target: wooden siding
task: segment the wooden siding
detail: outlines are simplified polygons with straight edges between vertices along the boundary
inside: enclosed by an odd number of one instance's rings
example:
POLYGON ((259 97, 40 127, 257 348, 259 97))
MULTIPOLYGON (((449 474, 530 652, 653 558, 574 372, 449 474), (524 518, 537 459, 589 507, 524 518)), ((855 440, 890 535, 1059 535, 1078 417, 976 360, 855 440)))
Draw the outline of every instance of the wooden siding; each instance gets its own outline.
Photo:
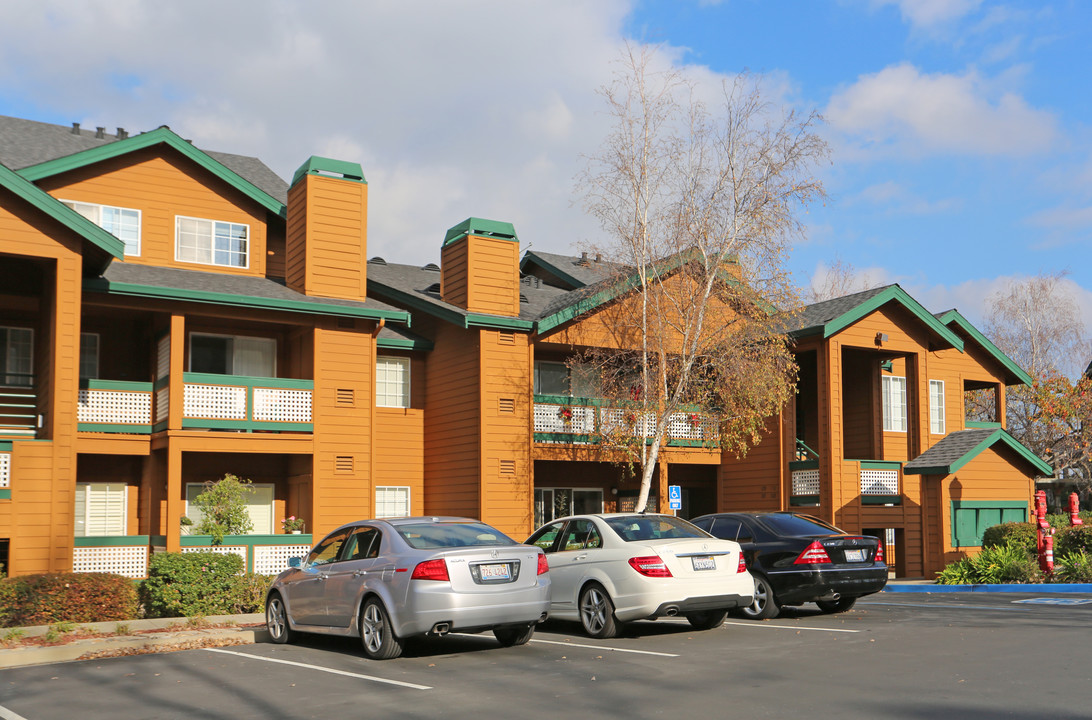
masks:
POLYGON ((139 257, 127 256, 124 262, 245 275, 263 275, 266 270, 266 211, 236 190, 170 149, 157 146, 42 180, 38 185, 59 199, 117 206, 141 211, 141 252, 139 257), (248 268, 238 268, 176 261, 176 216, 181 216, 248 225, 248 268))
POLYGON ((531 394, 532 377, 527 334, 515 333, 513 344, 501 344, 499 331, 482 330, 479 336, 480 357, 481 457, 482 480, 481 519, 516 537, 529 535, 533 528, 530 452, 532 399, 531 394), (500 398, 514 401, 501 411, 500 398))
POLYGON ((842 385, 845 405, 843 409, 844 429, 843 445, 845 454, 851 458, 876 458, 873 441, 877 416, 875 411, 878 406, 875 395, 873 383, 879 359, 870 354, 844 349, 842 385))
POLYGON ((289 190, 286 238, 286 279, 291 288, 309 295, 362 301, 366 295, 366 265, 367 185, 343 179, 307 174, 289 190))
POLYGON ((787 464, 782 456, 783 442, 780 418, 771 418, 759 444, 749 450, 744 458, 736 458, 734 454, 725 452, 717 474, 717 509, 724 512, 741 511, 775 511, 784 509, 785 483, 784 475, 787 464))
POLYGON ((375 463, 374 486, 406 486, 410 487, 411 514, 424 515, 424 410, 412 408, 391 408, 381 407, 376 409, 375 436, 375 463))
POLYGON ((518 316, 520 308, 519 295, 519 244, 511 240, 471 235, 456 240, 442 249, 441 260, 442 268, 441 273, 442 297, 447 301, 471 312, 507 316, 518 316))

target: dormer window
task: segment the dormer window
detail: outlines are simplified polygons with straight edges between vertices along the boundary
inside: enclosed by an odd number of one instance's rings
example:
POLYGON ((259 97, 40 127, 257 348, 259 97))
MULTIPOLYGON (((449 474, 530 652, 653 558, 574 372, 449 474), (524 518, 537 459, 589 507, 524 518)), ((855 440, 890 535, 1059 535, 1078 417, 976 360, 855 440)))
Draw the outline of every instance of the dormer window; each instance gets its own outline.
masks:
POLYGON ((59 201, 124 242, 124 256, 141 256, 141 215, 140 210, 89 203, 64 200, 59 201))
POLYGON ((176 216, 176 261, 240 268, 248 268, 248 249, 249 225, 187 217, 176 216))

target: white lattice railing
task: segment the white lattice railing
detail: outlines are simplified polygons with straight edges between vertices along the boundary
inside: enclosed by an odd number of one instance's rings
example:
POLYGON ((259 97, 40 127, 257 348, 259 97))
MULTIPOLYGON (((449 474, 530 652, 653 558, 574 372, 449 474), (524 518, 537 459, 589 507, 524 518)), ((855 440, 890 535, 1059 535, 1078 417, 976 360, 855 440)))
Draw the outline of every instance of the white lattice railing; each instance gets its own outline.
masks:
POLYGON ((860 491, 862 496, 892 496, 899 495, 899 471, 894 469, 860 469, 860 491))
POLYGON ((185 383, 183 393, 183 417, 218 420, 247 420, 247 388, 243 386, 211 385, 185 383))
POLYGON ((547 433, 591 434, 595 432, 596 408, 592 407, 561 405, 557 404, 537 403, 534 406, 534 432, 547 433))
POLYGON ((77 415, 79 423, 86 423, 121 425, 151 425, 152 395, 150 389, 146 391, 112 390, 93 388, 95 387, 79 389, 77 415))
MULTIPOLYGON (((619 432, 650 438, 656 434, 656 416, 652 413, 635 412, 625 409, 578 405, 555 402, 536 402, 534 406, 533 423, 533 432, 551 436, 538 441, 580 443, 595 442, 590 436, 601 432, 605 434, 619 432)), ((681 441, 704 442, 716 439, 718 435, 716 423, 712 417, 704 414, 688 412, 678 412, 668 417, 665 435, 668 441, 681 441)))
POLYGON ((311 550, 311 544, 297 544, 295 545, 260 545, 254 547, 253 571, 258 574, 271 575, 277 574, 288 568, 288 560, 292 557, 306 556, 311 550))
POLYGON ((310 423, 312 419, 312 392, 308 390, 298 390, 277 388, 255 387, 253 391, 253 416, 255 420, 262 421, 285 422, 299 422, 310 423))
POLYGON ((148 556, 148 546, 144 545, 128 546, 77 547, 73 551, 73 573, 110 573, 132 578, 143 578, 147 576, 148 556))
POLYGON ((183 427, 194 428, 204 427, 249 430, 273 430, 310 431, 312 421, 313 381, 296 379, 279 379, 189 373, 185 373, 183 392, 183 427))
POLYGON ((792 470, 791 477, 792 496, 812 496, 820 494, 820 471, 817 469, 792 470))
POLYGON ((11 452, 0 452, 0 488, 9 488, 11 480, 11 452))

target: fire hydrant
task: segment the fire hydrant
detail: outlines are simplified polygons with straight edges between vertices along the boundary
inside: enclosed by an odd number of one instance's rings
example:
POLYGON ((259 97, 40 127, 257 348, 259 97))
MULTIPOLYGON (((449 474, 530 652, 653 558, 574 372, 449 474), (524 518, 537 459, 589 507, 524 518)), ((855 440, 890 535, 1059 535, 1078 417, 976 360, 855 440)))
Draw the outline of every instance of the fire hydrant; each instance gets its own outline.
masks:
POLYGON ((1047 512, 1045 491, 1040 490, 1035 493, 1036 512, 1037 545, 1040 567, 1045 574, 1050 575, 1053 571, 1053 530, 1046 519, 1047 512))
POLYGON ((1070 526, 1074 526, 1083 525, 1083 520, 1080 519, 1079 514, 1079 501, 1078 494, 1074 492, 1069 495, 1070 526))

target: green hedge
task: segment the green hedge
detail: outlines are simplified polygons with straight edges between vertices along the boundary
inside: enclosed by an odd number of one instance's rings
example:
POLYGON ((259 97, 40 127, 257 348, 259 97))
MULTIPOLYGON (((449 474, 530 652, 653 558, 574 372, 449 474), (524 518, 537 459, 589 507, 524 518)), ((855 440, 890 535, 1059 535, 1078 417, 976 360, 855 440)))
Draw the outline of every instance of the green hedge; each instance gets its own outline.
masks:
POLYGON ((1086 524, 1081 526, 1066 527, 1055 532, 1054 553, 1056 557, 1061 555, 1081 552, 1092 555, 1092 525, 1086 524))
POLYGON ((1027 522, 1009 522, 989 527, 983 532, 982 543, 983 549, 990 548, 998 548, 1013 544, 1024 548, 1030 555, 1035 556, 1037 552, 1037 541, 1035 525, 1027 522))
POLYGON ((937 583, 954 585, 971 584, 1030 583, 1041 582, 1041 574, 1035 560, 1018 544, 984 547, 980 553, 969 556, 949 565, 938 574, 937 583))
POLYGON ((147 617, 187 617, 258 612, 264 607, 264 594, 271 580, 268 576, 243 573, 244 563, 239 555, 208 552, 162 553, 154 554, 149 564, 148 577, 142 584, 140 595, 147 617))
POLYGON ((66 621, 80 623, 125 620, 136 617, 138 610, 138 595, 135 583, 128 578, 106 573, 49 573, 0 579, 0 627, 43 625, 66 621))

